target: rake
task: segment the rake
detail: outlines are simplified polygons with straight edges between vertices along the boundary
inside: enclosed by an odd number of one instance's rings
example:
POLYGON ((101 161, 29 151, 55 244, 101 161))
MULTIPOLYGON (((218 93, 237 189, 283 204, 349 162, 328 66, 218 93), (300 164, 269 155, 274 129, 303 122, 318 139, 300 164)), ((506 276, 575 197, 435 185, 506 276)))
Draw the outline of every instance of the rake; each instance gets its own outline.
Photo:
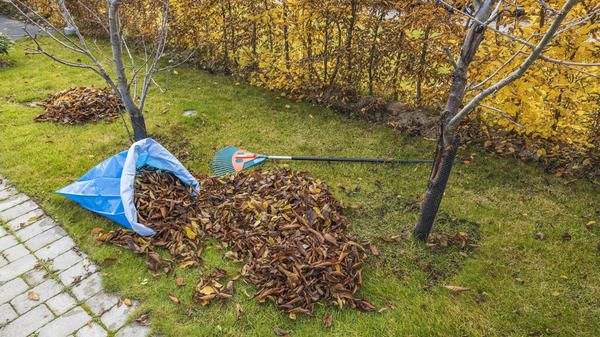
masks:
MULTIPOLYGON (((272 156, 257 154, 231 146, 228 146, 216 152, 211 163, 211 169, 214 174, 219 176, 238 172, 253 166, 259 165, 267 159, 280 160, 296 160, 319 161, 359 162, 390 163, 433 163, 433 160, 423 160, 395 159, 391 158, 385 159, 361 158, 342 158, 320 157, 279 156, 272 156)), ((459 161, 455 163, 468 164, 468 161, 459 161)))

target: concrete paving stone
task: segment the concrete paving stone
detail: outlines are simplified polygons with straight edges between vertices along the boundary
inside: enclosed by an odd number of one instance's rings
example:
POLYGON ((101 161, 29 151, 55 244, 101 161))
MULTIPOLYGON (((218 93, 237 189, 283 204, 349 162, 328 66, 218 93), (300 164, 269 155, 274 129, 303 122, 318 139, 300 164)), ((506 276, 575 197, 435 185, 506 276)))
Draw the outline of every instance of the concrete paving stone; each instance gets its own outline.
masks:
POLYGON ((9 221, 7 224, 11 230, 15 231, 26 227, 35 222, 44 215, 44 211, 38 208, 38 209, 33 210, 15 218, 9 221))
POLYGON ((68 236, 65 236, 60 239, 51 243, 48 245, 38 250, 34 253, 38 258, 42 260, 53 259, 68 250, 72 249, 75 245, 74 241, 68 236))
POLYGON ((8 187, 2 188, 0 186, 0 200, 3 200, 8 198, 18 193, 17 190, 12 187, 8 187))
POLYGON ((34 287, 50 278, 50 276, 46 270, 46 269, 39 265, 27 272, 22 275, 23 279, 32 287, 34 287))
POLYGON ((119 330, 115 335, 115 337, 146 337, 150 333, 151 329, 149 326, 141 324, 137 322, 131 322, 119 330))
POLYGON ((46 303, 50 309, 54 312, 55 315, 61 315, 67 311, 72 308, 77 304, 76 300, 67 293, 63 292, 55 296, 47 301, 46 303))
POLYGON ((97 270, 97 268, 94 264, 90 264, 90 265, 86 271, 83 265, 83 261, 78 262, 78 263, 59 274, 59 278, 65 286, 71 286, 75 278, 79 276, 83 279, 97 270))
POLYGON ((3 211, 19 204, 30 199, 29 198, 26 194, 19 193, 19 194, 14 195, 11 197, 2 201, 0 201, 0 211, 3 211))
POLYGON ((18 244, 18 242, 13 235, 7 235, 1 238, 0 239, 0 252, 2 252, 18 244))
POLYGON ((8 222, 11 220, 16 218, 29 212, 39 208, 39 207, 34 201, 28 200, 22 203, 0 212, 0 217, 3 221, 8 222))
POLYGON ((11 281, 4 284, 0 287, 0 305, 10 301, 12 299, 22 293, 30 287, 20 278, 16 278, 11 281))
POLYGON ((74 332, 92 319, 81 307, 77 307, 62 315, 38 330, 38 337, 53 337, 66 336, 74 332))
POLYGON ((15 234, 21 241, 26 241, 31 238, 57 225, 51 218, 47 217, 42 217, 30 225, 26 227, 16 231, 15 234))
POLYGON ((77 332, 76 337, 105 337, 109 334, 107 332, 101 325, 93 323, 91 327, 88 325, 86 325, 77 332))
POLYGON ((1 254, 0 256, 0 267, 2 267, 8 264, 8 262, 1 254))
POLYGON ((80 301, 86 300, 101 291, 102 291, 102 285, 101 278, 99 273, 94 273, 88 277, 78 283, 71 288, 72 292, 75 297, 80 301))
POLYGON ((28 254, 30 254, 30 251, 26 249, 24 245, 23 244, 19 244, 17 245, 12 247, 4 251, 3 254, 6 258, 7 260, 11 262, 16 260, 28 254))
POLYGON ((59 272, 67 269, 83 259, 86 256, 82 254, 82 256, 78 255, 73 249, 70 249, 53 259, 52 270, 56 272, 59 272))
POLYGON ((8 234, 6 230, 2 227, 0 227, 0 237, 4 237, 3 236, 8 234))
POLYGON ((119 298, 117 296, 109 294, 102 292, 100 292, 86 301, 85 304, 91 311, 94 315, 98 316, 103 314, 104 312, 108 310, 117 303, 119 298))
POLYGON ((58 226, 55 226, 45 231, 40 234, 33 237, 24 242, 25 244, 30 250, 35 251, 63 237, 67 233, 63 229, 58 226))
POLYGON ((46 305, 42 304, 25 314, 19 317, 0 330, 0 337, 24 337, 28 336, 42 326, 53 319, 54 317, 46 305))
POLYGON ((62 291, 62 286, 53 279, 49 279, 35 287, 25 292, 11 300, 11 304, 20 315, 28 311, 32 308, 42 303, 51 298, 62 291), (36 301, 28 298, 28 292, 34 292, 39 295, 40 299, 36 301))
POLYGON ((0 268, 0 284, 10 280, 20 275, 33 268, 38 262, 36 258, 32 255, 27 255, 23 257, 0 268))
POLYGON ((116 331, 125 324, 127 320, 130 313, 133 312, 136 306, 135 302, 134 305, 130 306, 123 304, 119 307, 114 305, 110 310, 106 312, 101 316, 101 320, 105 327, 110 331, 116 331))
POLYGON ((7 303, 0 306, 0 328, 5 325, 9 322, 18 317, 17 313, 14 310, 10 305, 10 304, 7 303))

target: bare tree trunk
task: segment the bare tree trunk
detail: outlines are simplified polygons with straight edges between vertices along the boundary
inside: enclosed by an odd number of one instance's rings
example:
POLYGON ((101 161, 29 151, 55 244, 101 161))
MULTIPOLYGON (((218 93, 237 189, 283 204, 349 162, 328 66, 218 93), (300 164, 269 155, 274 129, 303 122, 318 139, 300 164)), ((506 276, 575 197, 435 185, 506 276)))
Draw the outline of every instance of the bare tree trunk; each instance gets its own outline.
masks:
POLYGON ((381 8, 381 12, 374 29, 373 38, 371 47, 370 51, 368 72, 369 84, 369 95, 373 96, 373 83, 374 77, 373 70, 374 58, 377 45, 377 39, 380 26, 383 19, 387 11, 381 8))
POLYGON ((356 22, 357 0, 351 0, 351 9, 350 7, 351 12, 349 25, 347 30, 346 49, 345 51, 347 59, 346 63, 347 67, 347 83, 352 83, 352 50, 351 52, 352 44, 352 39, 354 32, 355 20, 356 22))
MULTIPOLYGON (((435 157, 424 198, 419 221, 414 230, 413 235, 420 240, 426 240, 431 230, 441 202, 459 144, 460 137, 456 135, 456 124, 449 123, 461 108, 467 83, 467 70, 484 36, 485 26, 474 22, 465 37, 459 58, 452 73, 452 83, 449 96, 444 110, 441 117, 440 133, 435 157)), ((495 1, 488 1, 480 6, 477 17, 483 22, 488 18, 495 1)))
POLYGON ((451 171, 460 141, 460 137, 456 136, 453 143, 449 146, 445 146, 441 137, 438 141, 435 157, 427 188, 423 202, 420 219, 415 228, 413 235, 420 240, 426 240, 431 230, 441 202, 451 171))
POLYGON ((284 0, 283 3, 283 14, 284 20, 283 27, 284 43, 284 47, 286 63, 286 67, 289 71, 290 65, 289 44, 288 40, 287 17, 287 9, 286 0, 284 0))
POLYGON ((135 141, 141 140, 147 137, 147 132, 143 114, 132 99, 130 89, 125 71, 123 60, 121 33, 121 26, 119 18, 119 8, 121 4, 121 0, 113 0, 109 6, 109 13, 110 39, 112 49, 115 73, 117 77, 117 83, 123 104, 130 117, 134 134, 135 141))
POLYGON ((417 94, 417 105, 420 106, 422 105, 422 89, 421 91, 423 76, 423 71, 425 68, 424 64, 426 59, 427 50, 429 34, 432 26, 428 25, 425 30, 420 60, 420 64, 418 65, 419 69, 417 81, 416 96, 417 94))

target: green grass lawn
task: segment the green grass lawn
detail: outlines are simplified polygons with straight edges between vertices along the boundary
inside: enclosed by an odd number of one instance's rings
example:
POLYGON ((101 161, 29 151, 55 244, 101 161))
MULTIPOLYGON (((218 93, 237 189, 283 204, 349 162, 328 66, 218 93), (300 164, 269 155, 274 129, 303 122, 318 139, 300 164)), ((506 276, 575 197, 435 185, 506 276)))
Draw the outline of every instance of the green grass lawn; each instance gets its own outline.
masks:
MULTIPOLYGON (((521 336, 530 335, 591 336, 600 334, 600 250, 595 246, 600 239, 600 187, 583 180, 565 185, 565 180, 546 174, 538 167, 509 158, 495 157, 474 148, 460 148, 458 158, 472 160, 472 165, 454 167, 434 231, 449 234, 464 232, 478 240, 479 247, 469 250, 450 248, 438 253, 410 239, 385 244, 375 238, 409 232, 416 221, 430 168, 429 164, 393 165, 292 162, 286 163, 292 169, 306 171, 326 182, 338 199, 363 203, 363 208, 346 211, 351 231, 362 239, 373 239, 382 255, 367 258, 359 297, 366 297, 380 309, 389 300, 396 308, 382 313, 362 313, 352 309, 317 306, 314 318, 299 315, 295 321, 280 313, 272 303, 259 304, 256 299, 247 298, 242 289, 253 295, 255 287, 237 281, 235 298, 245 310, 241 320, 236 320, 235 302, 213 303, 207 306, 193 305, 191 297, 201 269, 219 266, 234 276, 242 265, 223 260, 213 241, 204 255, 204 267, 174 271, 174 276, 154 278, 145 265, 145 258, 110 245, 97 246, 91 228, 117 229, 118 225, 92 213, 53 192, 77 179, 98 163, 130 146, 122 122, 70 126, 32 122, 42 109, 25 106, 27 102, 38 101, 50 93, 74 86, 106 86, 93 72, 68 68, 41 56, 24 56, 22 48, 11 50, 12 67, 0 69, 0 172, 18 188, 39 202, 48 213, 64 227, 86 253, 97 263, 112 256, 120 260, 102 268, 106 288, 143 303, 137 314, 150 313, 153 331, 169 336, 225 335, 230 336, 274 336, 273 327, 284 329, 292 336, 437 336, 480 335, 521 336), (325 313, 333 313, 333 326, 323 329, 320 317, 325 313), (443 285, 467 286, 473 290, 454 294, 443 285), (174 279, 182 276, 188 285, 178 289, 174 279), (169 301, 169 292, 181 299, 180 307, 169 301), (567 231, 572 237, 568 241, 560 236, 567 231), (538 232, 544 233, 544 240, 535 239, 538 232)), ((261 153, 289 155, 418 158, 432 158, 435 142, 405 136, 387 128, 347 119, 327 109, 285 99, 278 94, 226 78, 183 67, 170 74, 170 91, 163 95, 153 88, 145 112, 149 133, 196 173, 208 173, 213 153, 228 144, 261 153), (199 110, 196 117, 181 116, 185 109, 199 110)))

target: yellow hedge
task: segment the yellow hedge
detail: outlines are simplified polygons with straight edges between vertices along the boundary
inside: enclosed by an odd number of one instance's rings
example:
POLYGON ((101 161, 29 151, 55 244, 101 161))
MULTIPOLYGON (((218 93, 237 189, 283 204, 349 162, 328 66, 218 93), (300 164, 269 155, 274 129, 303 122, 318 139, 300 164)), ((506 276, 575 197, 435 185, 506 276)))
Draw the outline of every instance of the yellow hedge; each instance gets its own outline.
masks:
MULTIPOLYGON (((174 48, 191 49, 200 44, 198 58, 203 66, 212 70, 224 71, 246 78, 252 84, 286 92, 297 98, 305 98, 325 102, 335 99, 346 102, 355 101, 363 94, 412 104, 433 106, 435 100, 444 101, 449 88, 451 66, 442 48, 446 47, 456 56, 464 35, 464 20, 432 1, 410 0, 396 1, 350 0, 171 0, 169 42, 174 48)), ((485 102, 506 112, 512 119, 526 127, 523 131, 495 112, 481 109, 477 114, 486 124, 523 134, 530 139, 542 139, 583 149, 599 145, 600 81, 596 78, 544 61, 538 61, 522 79, 501 91, 485 102)), ((576 26, 574 30, 561 33, 544 53, 549 57, 565 59, 571 62, 597 62, 600 58, 599 35, 600 18, 597 13, 593 21, 576 26)), ((536 0, 519 1, 520 8, 509 6, 496 24, 519 38, 535 43, 539 36, 534 35, 548 28, 551 17, 536 0)), ((160 18, 161 0, 132 0, 124 2, 123 19, 126 34, 150 42, 160 18)), ((469 75, 478 83, 490 75, 519 49, 520 45, 500 35, 489 32, 477 55, 476 63, 469 75)), ((91 20, 89 11, 76 0, 66 0, 75 17, 91 33, 102 33, 102 29, 91 20)), ((598 10, 593 2, 586 1, 578 5, 567 22, 598 10)), ((104 0, 85 0, 88 8, 98 9, 99 17, 106 16, 104 0)), ((52 0, 32 0, 42 8, 51 8, 52 0)), ((547 0, 550 7, 560 8, 565 0, 547 0)), ((585 72, 600 74, 600 67, 584 67, 585 72)), ((511 66, 524 59, 523 54, 516 57, 511 66)), ((455 0, 454 5, 462 8, 465 1, 455 0)), ((498 76, 505 75, 508 70, 502 70, 498 76)), ((474 89, 466 97, 476 94, 474 89)))

